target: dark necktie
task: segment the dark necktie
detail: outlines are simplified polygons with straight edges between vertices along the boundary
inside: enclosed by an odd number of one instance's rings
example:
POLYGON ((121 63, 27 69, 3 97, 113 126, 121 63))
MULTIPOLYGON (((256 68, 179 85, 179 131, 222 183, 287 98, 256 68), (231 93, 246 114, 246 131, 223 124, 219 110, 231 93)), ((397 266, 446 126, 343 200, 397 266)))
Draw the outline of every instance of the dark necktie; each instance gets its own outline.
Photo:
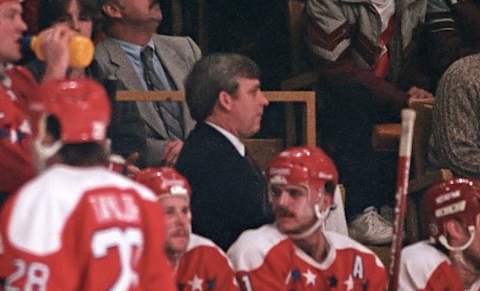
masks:
POLYGON ((245 150, 245 158, 253 170, 254 173, 256 177, 256 183, 259 183, 259 188, 263 189, 258 194, 262 196, 258 198, 261 200, 263 216, 265 220, 265 223, 270 223, 272 220, 272 215, 270 206, 268 202, 267 196, 266 181, 263 174, 261 170, 256 162, 249 153, 247 149, 246 147, 245 150))
MULTIPOLYGON (((173 101, 164 101, 160 102, 155 102, 156 107, 161 119, 162 119, 169 135, 174 138, 183 139, 184 136, 181 124, 182 116, 181 109, 178 103, 173 101)), ((153 62, 153 57, 154 51, 150 46, 146 46, 141 53, 141 60, 143 65, 144 77, 148 90, 165 90, 166 88, 163 82, 160 80, 155 72, 153 62)))
POLYGON ((260 174, 261 176, 261 171, 254 159, 253 159, 249 153, 249 152, 246 147, 245 150, 245 158, 248 162, 250 166, 254 169, 257 175, 260 174))
POLYGON ((258 180, 260 181, 264 181, 264 176, 261 169, 260 168, 256 162, 249 153, 249 152, 246 147, 245 150, 245 158, 253 171, 253 172, 258 180))

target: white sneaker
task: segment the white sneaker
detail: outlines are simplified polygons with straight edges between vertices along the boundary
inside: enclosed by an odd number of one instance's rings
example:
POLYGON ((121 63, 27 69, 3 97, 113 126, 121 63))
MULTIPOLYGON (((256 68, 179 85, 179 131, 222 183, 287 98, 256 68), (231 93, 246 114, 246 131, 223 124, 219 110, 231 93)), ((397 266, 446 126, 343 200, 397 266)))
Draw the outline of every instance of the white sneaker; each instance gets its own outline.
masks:
POLYGON ((394 208, 387 205, 383 205, 379 210, 380 215, 388 221, 393 224, 394 222, 394 208))
POLYGON ((393 229, 393 224, 388 221, 380 215, 374 207, 369 207, 364 210, 362 214, 355 218, 349 225, 349 235, 354 239, 364 244, 377 245, 382 245, 391 243, 392 239, 393 229))

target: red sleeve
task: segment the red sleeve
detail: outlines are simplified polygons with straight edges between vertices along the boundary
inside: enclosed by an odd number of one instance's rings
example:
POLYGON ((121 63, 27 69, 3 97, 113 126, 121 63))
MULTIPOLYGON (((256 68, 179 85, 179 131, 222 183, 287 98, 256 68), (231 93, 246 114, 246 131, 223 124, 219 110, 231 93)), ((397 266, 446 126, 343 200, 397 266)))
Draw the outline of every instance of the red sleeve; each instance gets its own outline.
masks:
POLYGON ((15 143, 12 143, 8 138, 0 138, 0 151, 2 155, 0 159, 0 192, 12 193, 35 175, 32 158, 29 146, 27 141, 15 143))
POLYGON ((0 89, 0 115, 4 116, 0 120, 0 151, 1 155, 0 160, 0 191, 9 193, 13 192, 36 174, 33 161, 31 143, 32 138, 31 133, 32 127, 29 121, 31 113, 29 105, 35 95, 38 84, 28 70, 22 67, 16 66, 6 69, 6 75, 11 79, 11 84, 0 89), (12 100, 12 91, 15 98, 12 100))
POLYGON ((33 177, 35 173, 33 163, 31 149, 31 129, 26 114, 20 108, 19 103, 12 101, 11 96, 8 95, 6 90, 0 87, 0 154, 0 192, 12 193, 28 180, 33 177))
POLYGON ((445 261, 437 267, 437 269, 433 272, 428 281, 425 288, 421 291, 441 291, 445 290, 458 291, 464 291, 466 287, 464 287, 461 279, 457 273, 453 269, 449 264, 449 263, 445 261))
POLYGON ((372 93, 376 102, 382 105, 387 105, 393 108, 399 109, 403 108, 407 105, 408 97, 407 93, 401 90, 391 83, 375 76, 373 71, 365 69, 360 69, 356 67, 346 54, 334 62, 323 61, 318 64, 319 80, 320 84, 324 84, 327 86, 342 86, 350 84, 361 84, 372 93))
POLYGON ((30 110, 29 105, 31 101, 35 98, 37 89, 39 85, 29 70, 24 67, 20 66, 14 66, 6 71, 6 73, 10 78, 12 82, 10 88, 14 93, 20 106, 19 108, 25 113, 29 114, 30 110))

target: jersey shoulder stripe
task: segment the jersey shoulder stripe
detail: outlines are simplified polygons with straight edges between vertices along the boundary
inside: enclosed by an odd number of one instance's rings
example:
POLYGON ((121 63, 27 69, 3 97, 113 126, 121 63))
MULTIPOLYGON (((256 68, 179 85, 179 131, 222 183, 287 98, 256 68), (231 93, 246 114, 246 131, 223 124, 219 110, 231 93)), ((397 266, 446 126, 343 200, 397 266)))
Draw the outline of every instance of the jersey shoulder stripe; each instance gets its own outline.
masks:
POLYGON ((155 195, 148 189, 128 179, 101 167, 80 168, 63 165, 55 165, 36 178, 24 185, 17 194, 8 219, 7 234, 8 241, 14 246, 37 255, 47 255, 58 251, 61 247, 61 237, 63 229, 71 215, 78 206, 85 192, 98 188, 109 187, 120 189, 132 189, 144 200, 155 202, 155 195))

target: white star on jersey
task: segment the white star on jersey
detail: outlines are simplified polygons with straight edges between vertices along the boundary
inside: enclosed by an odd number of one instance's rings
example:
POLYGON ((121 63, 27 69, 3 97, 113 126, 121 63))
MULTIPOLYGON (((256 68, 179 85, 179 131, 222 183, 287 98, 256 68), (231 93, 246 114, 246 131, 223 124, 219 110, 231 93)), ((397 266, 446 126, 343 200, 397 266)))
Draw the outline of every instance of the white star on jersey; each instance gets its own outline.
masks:
POLYGON ((19 129, 20 131, 27 134, 31 134, 32 132, 31 128, 30 123, 25 120, 24 120, 20 126, 19 129))
POLYGON ((345 281, 344 282, 345 286, 346 284, 347 291, 349 291, 353 290, 354 284, 352 276, 350 275, 348 279, 345 281))
POLYGON ((204 280, 199 277, 196 274, 193 279, 193 280, 188 282, 192 287, 192 291, 198 290, 203 291, 202 284, 204 280))
POLYGON ((302 273, 302 277, 303 275, 306 279, 306 285, 310 285, 310 284, 314 286, 315 285, 316 275, 309 270, 308 268, 306 273, 302 273))

